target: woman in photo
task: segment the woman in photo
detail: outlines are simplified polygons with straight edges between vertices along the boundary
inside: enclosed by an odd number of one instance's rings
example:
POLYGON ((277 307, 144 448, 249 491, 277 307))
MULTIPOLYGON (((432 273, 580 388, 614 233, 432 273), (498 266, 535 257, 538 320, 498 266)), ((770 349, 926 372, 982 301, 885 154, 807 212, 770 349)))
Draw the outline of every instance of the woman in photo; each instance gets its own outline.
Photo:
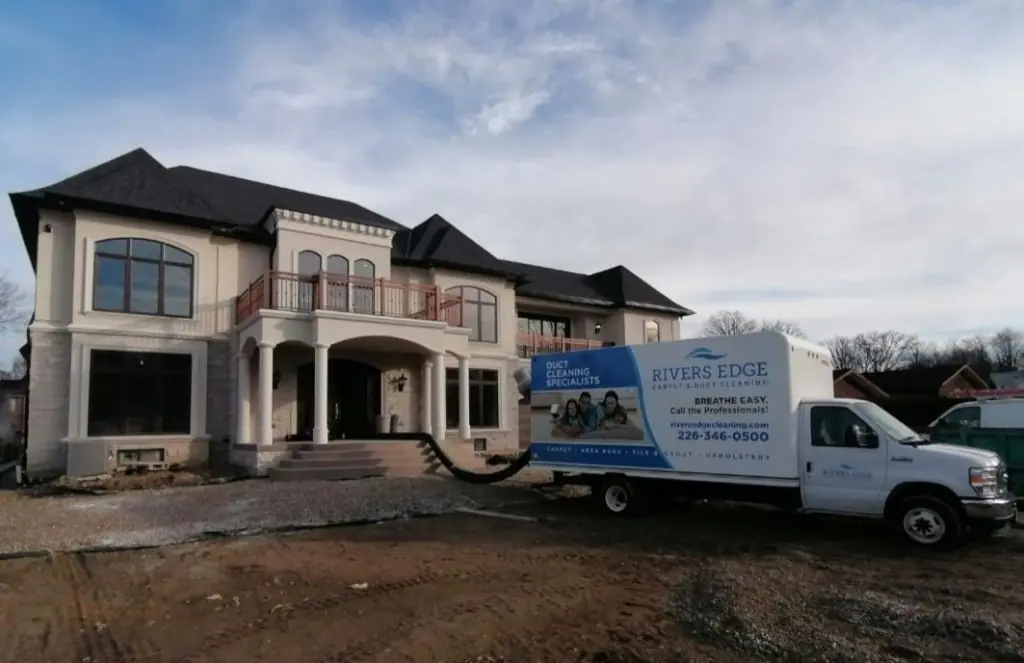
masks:
POLYGON ((574 438, 580 436, 584 431, 584 424, 581 410, 577 399, 568 399, 565 404, 561 415, 554 425, 552 432, 553 436, 574 438))
POLYGON ((600 413, 602 421, 601 427, 607 429, 630 425, 626 410, 619 403, 618 394, 614 391, 607 391, 601 404, 600 413))

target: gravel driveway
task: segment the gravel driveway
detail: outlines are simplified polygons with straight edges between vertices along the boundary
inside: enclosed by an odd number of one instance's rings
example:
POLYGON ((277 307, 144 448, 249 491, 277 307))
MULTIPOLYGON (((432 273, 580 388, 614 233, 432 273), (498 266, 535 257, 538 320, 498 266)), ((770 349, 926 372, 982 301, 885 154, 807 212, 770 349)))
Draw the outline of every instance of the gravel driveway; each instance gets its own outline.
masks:
POLYGON ((371 479, 341 482, 278 482, 251 480, 219 485, 131 492, 102 496, 27 497, 14 492, 0 492, 0 554, 42 550, 64 551, 95 547, 126 547, 161 545, 185 541, 210 533, 230 533, 390 519, 449 512, 461 507, 490 507, 535 496, 525 485, 476 486, 445 477, 371 479))

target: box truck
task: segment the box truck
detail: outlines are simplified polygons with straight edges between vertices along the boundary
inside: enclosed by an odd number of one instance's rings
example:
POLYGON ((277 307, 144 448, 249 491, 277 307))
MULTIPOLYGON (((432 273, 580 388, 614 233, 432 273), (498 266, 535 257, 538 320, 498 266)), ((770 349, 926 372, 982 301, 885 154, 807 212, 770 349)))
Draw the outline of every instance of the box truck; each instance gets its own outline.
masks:
POLYGON ((691 498, 755 502, 813 513, 888 519, 914 544, 950 548, 972 533, 989 534, 1006 529, 1016 518, 1016 500, 1007 488, 1006 466, 997 454, 984 450, 929 442, 873 402, 834 397, 831 359, 827 348, 775 332, 759 333, 541 355, 531 358, 531 465, 554 471, 561 481, 590 485, 607 510, 618 515, 632 511, 641 500, 670 493, 691 498))

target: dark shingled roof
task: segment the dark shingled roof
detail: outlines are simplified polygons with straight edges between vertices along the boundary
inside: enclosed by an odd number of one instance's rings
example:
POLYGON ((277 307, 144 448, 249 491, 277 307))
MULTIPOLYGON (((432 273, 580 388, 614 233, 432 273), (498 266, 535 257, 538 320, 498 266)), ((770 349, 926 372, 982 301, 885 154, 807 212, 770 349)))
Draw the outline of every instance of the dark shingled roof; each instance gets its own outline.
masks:
POLYGON ((202 228, 246 240, 269 243, 274 240, 261 223, 274 208, 354 221, 396 231, 391 258, 398 264, 438 267, 506 277, 515 280, 519 294, 536 298, 609 307, 635 307, 688 315, 694 312, 674 302, 622 265, 589 275, 499 259, 438 214, 411 229, 354 203, 185 166, 166 168, 141 147, 40 190, 9 194, 25 245, 35 267, 39 209, 80 209, 129 215, 202 228))
POLYGON ((880 372, 868 372, 861 374, 888 394, 895 396, 914 395, 937 395, 943 383, 944 383, 965 366, 948 366, 943 366, 903 369, 880 372))

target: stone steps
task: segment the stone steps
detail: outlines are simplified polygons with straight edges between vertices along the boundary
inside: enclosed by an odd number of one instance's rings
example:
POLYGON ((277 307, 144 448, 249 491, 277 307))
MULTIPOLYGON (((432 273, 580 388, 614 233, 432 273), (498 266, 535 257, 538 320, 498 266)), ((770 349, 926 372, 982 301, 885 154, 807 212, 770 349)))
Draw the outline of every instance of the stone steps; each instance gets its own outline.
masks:
POLYGON ((371 477, 404 477, 434 474, 442 467, 427 444, 414 440, 345 440, 325 444, 303 443, 291 445, 290 454, 269 470, 271 480, 289 481, 312 480, 347 480, 371 477))

